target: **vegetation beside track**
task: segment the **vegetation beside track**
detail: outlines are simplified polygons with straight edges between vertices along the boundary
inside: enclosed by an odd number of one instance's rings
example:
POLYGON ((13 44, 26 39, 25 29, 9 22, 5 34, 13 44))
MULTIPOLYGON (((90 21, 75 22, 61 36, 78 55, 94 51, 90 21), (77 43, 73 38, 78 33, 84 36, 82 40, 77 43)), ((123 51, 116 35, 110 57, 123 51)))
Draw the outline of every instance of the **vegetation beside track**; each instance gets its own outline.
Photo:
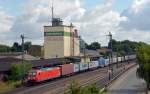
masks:
POLYGON ((149 89, 150 91, 150 45, 143 44, 142 43, 138 49, 137 53, 137 57, 139 62, 139 68, 137 70, 137 75, 141 78, 145 80, 147 84, 147 89, 149 89))
POLYGON ((1 81, 0 84, 0 94, 2 92, 6 92, 14 89, 18 87, 22 86, 22 82, 23 82, 26 75, 28 71, 32 69, 32 65, 31 64, 24 61, 22 64, 21 62, 17 64, 12 64, 11 69, 9 70, 11 70, 9 74, 6 76, 5 75, 4 81, 1 81))
POLYGON ((105 94, 105 90, 104 92, 101 92, 101 88, 99 87, 95 84, 89 85, 84 87, 80 86, 77 82, 73 81, 68 88, 68 90, 66 90, 64 94, 105 94))
POLYGON ((0 93, 1 93, 5 92, 10 91, 16 88, 20 85, 21 85, 21 81, 12 81, 14 82, 10 81, 12 82, 9 81, 7 82, 0 82, 0 93))
POLYGON ((14 81, 23 80, 28 72, 28 71, 32 69, 32 64, 28 62, 24 61, 22 62, 21 62, 17 64, 12 64, 10 71, 10 74, 7 76, 6 76, 5 80, 8 81, 14 81))

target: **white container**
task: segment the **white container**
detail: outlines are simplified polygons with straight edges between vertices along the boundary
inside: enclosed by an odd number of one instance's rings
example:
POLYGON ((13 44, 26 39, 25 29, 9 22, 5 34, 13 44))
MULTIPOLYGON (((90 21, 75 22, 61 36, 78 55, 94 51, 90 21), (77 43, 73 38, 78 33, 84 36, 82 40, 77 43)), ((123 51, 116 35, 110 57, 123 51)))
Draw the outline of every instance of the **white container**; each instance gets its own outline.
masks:
POLYGON ((115 56, 113 59, 113 63, 116 63, 117 62, 117 58, 115 56))
POLYGON ((88 68, 88 63, 80 63, 80 71, 87 70, 88 68))
POLYGON ((80 69, 79 64, 74 64, 74 72, 79 72, 80 69))
POLYGON ((128 56, 125 56, 125 60, 128 60, 128 56))
POLYGON ((89 68, 95 68, 99 66, 99 62, 97 61, 91 61, 89 64, 89 68))
POLYGON ((118 62, 121 62, 121 57, 118 57, 118 62))

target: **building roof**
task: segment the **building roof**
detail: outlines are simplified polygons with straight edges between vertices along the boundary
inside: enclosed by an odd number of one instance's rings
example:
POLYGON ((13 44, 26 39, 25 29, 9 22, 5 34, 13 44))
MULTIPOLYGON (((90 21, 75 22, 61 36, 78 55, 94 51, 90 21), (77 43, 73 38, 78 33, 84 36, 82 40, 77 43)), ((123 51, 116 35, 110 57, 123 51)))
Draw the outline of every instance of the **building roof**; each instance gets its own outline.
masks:
POLYGON ((22 52, 9 52, 7 53, 0 53, 0 58, 11 57, 18 56, 22 54, 22 52))
MULTIPOLYGON (((54 66, 63 64, 68 63, 81 62, 75 57, 66 57, 64 58, 60 58, 46 59, 34 60, 30 60, 29 63, 31 63, 33 67, 37 67, 48 66, 54 66)), ((12 64, 14 64, 21 63, 21 59, 16 58, 12 57, 3 57, 5 58, 0 58, 0 71, 6 71, 10 70, 12 64)))
POLYGON ((76 27, 74 26, 66 25, 54 26, 48 25, 50 26, 43 26, 46 27, 76 27))
POLYGON ((37 67, 46 66, 54 66, 67 63, 71 63, 72 62, 66 59, 60 58, 54 58, 52 59, 47 59, 35 60, 29 61, 32 63, 33 67, 37 67))
POLYGON ((20 62, 22 60, 11 57, 3 57, 5 58, 0 58, 0 71, 5 71, 9 70, 12 64, 15 64, 20 62))
POLYGON ((89 55, 90 57, 101 56, 100 53, 97 51, 96 50, 88 50, 88 49, 85 49, 85 50, 83 49, 83 50, 81 50, 81 54, 83 54, 84 55, 84 53, 85 53, 85 55, 89 55), (85 52, 84 52, 85 51, 85 52))
MULTIPOLYGON (((11 52, 9 53, 0 53, 0 58, 4 59, 2 58, 9 58, 7 57, 12 58, 22 59, 22 52, 11 52)), ((40 58, 35 57, 28 54, 24 54, 24 59, 27 60, 39 60, 40 58)))
POLYGON ((111 50, 107 48, 103 48, 96 50, 101 53, 102 52, 106 53, 104 52, 110 52, 111 50))
MULTIPOLYGON (((40 58, 35 57, 28 54, 24 54, 24 59, 27 60, 39 60, 40 58)), ((15 56, 14 58, 22 59, 22 55, 17 55, 19 56, 15 56)))

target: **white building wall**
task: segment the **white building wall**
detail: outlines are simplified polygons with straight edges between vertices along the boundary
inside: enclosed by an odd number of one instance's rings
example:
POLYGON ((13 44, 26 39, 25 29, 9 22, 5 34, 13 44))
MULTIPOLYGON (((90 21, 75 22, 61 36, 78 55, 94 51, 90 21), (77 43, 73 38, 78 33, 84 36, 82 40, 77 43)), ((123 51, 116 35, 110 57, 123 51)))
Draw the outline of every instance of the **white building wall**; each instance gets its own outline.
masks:
POLYGON ((79 45, 79 41, 78 38, 74 38, 74 42, 73 41, 73 39, 71 35, 69 37, 69 34, 74 32, 74 28, 72 26, 72 28, 65 26, 56 26, 58 27, 45 26, 44 28, 44 32, 49 32, 51 33, 46 33, 45 37, 44 35, 44 58, 48 59, 49 58, 61 57, 68 56, 78 56, 80 53, 79 45), (60 36, 51 35, 51 34, 59 34, 61 32, 63 33, 64 31, 64 35, 60 36), (73 43, 74 43, 74 51, 73 48, 73 43), (50 34, 50 35, 48 35, 46 34, 50 34))

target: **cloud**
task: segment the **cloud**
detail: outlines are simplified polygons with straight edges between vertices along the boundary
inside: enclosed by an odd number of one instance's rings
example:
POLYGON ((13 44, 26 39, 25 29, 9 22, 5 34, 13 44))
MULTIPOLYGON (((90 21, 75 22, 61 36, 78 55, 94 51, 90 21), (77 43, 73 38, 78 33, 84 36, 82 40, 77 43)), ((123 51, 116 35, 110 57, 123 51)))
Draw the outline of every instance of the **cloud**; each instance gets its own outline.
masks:
POLYGON ((138 29, 136 30, 141 30, 145 31, 150 30, 150 19, 149 21, 150 14, 149 9, 150 11, 150 5, 149 7, 150 3, 150 0, 134 0, 134 1, 131 7, 126 10, 122 13, 122 17, 123 16, 127 17, 127 20, 126 21, 122 21, 120 24, 121 27, 123 27, 123 29, 127 30, 138 29))
MULTIPOLYGON (((89 10, 84 8, 83 5, 86 0, 54 0, 54 16, 62 18, 64 20, 64 24, 68 25, 72 22, 74 24, 85 41, 89 43, 94 41, 98 41, 99 42, 103 45, 107 45, 108 41, 108 37, 106 36, 108 32, 112 32, 113 34, 113 38, 117 40, 124 40, 129 39, 135 41, 143 41, 149 43, 150 33, 149 34, 150 26, 150 22, 149 18, 150 14, 148 11, 150 8, 148 4, 150 4, 148 0, 134 0, 133 4, 127 9, 122 13, 116 12, 118 11, 113 11, 112 5, 113 6, 115 0, 104 0, 104 2, 100 4, 97 4, 94 9, 89 10)), ((44 25, 51 25, 51 13, 50 4, 51 4, 50 0, 29 0, 22 8, 22 14, 21 14, 17 16, 13 17, 9 15, 4 11, 0 9, 0 20, 2 20, 0 23, 0 27, 5 28, 2 30, 0 30, 0 32, 4 32, 0 35, 0 40, 4 40, 8 42, 6 43, 11 43, 15 41, 20 41, 20 35, 23 34, 27 37, 25 41, 32 41, 34 45, 35 44, 43 44, 43 33, 44 25)))
POLYGON ((126 20, 126 17, 120 17, 120 14, 119 13, 112 10, 112 6, 114 2, 111 1, 113 0, 107 0, 107 1, 103 3, 96 6, 95 9, 94 9, 90 11, 86 11, 83 17, 77 22, 79 27, 78 27, 80 31, 79 31, 80 33, 86 41, 87 42, 89 43, 93 41, 97 41, 101 43, 103 45, 107 45, 109 38, 108 40, 107 34, 108 36, 109 32, 112 32, 114 34, 115 34, 119 27, 117 26, 121 23, 119 22, 122 21, 126 20))
POLYGON ((135 30, 130 30, 130 32, 128 31, 123 31, 123 30, 119 32, 118 32, 113 36, 115 39, 124 40, 139 41, 138 42, 142 41, 143 42, 150 43, 150 39, 149 41, 150 36, 150 32, 148 31, 144 31, 144 32, 139 30, 133 29, 135 30))
MULTIPOLYGON (((9 16, 5 15, 3 16, 7 19, 2 22, 7 22, 9 24, 7 25, 6 25, 3 23, 1 24, 4 24, 2 27, 4 28, 7 27, 5 31, 12 31, 9 33, 3 33, 3 38, 5 35, 5 37, 7 36, 6 42, 7 40, 11 40, 11 42, 18 41, 20 41, 20 35, 23 34, 28 38, 26 40, 32 41, 34 45, 35 44, 37 43, 39 44, 43 44, 44 37, 43 39, 44 34, 43 31, 44 27, 42 26, 46 25, 50 25, 51 17, 50 3, 49 0, 32 0, 30 1, 24 5, 22 9, 23 13, 20 15, 15 17, 13 21, 14 24, 11 24, 10 23, 8 19, 9 16), (10 27, 9 25, 10 24, 10 27)), ((55 8, 54 9, 55 17, 62 17, 62 20, 63 18, 65 22, 63 23, 68 24, 70 24, 70 21, 73 19, 71 18, 78 19, 83 15, 83 14, 85 10, 83 9, 85 8, 81 8, 80 1, 78 0, 56 0, 54 4, 55 8)), ((3 17, 0 18, 3 19, 3 17)))
POLYGON ((12 28, 13 21, 13 17, 11 16, 7 13, 6 12, 6 11, 1 8, 0 9, 0 34, 2 32, 6 32, 10 31, 11 26, 12 28))
POLYGON ((144 9, 145 8, 150 6, 146 6, 149 5, 150 1, 148 0, 134 0, 133 4, 132 4, 131 8, 134 13, 138 13, 144 9))
MULTIPOLYGON (((80 19, 80 18, 84 13, 86 11, 85 9, 81 7, 81 0, 54 0, 54 17, 59 17, 63 19, 65 24, 69 23, 70 19, 71 21, 73 17, 73 20, 80 19)), ((39 20, 39 22, 43 22, 44 20, 44 22, 51 21, 51 3, 53 3, 49 1, 51 0, 31 0, 33 1, 29 2, 31 4, 27 7, 27 11, 28 10, 34 9, 31 11, 34 11, 36 9, 39 14, 38 22, 39 20)))
POLYGON ((150 31, 149 33, 150 27, 150 22, 149 18, 150 16, 148 11, 150 10, 149 4, 150 4, 148 0, 135 0, 131 6, 127 10, 122 13, 117 12, 112 10, 112 8, 113 2, 110 2, 109 0, 105 2, 105 3, 97 5, 96 8, 90 11, 85 12, 85 15, 81 18, 80 27, 81 33, 80 33, 88 43, 92 42, 93 41, 97 41, 101 43, 103 45, 107 45, 108 41, 108 36, 106 39, 106 34, 107 36, 108 32, 112 32, 113 34, 113 38, 117 40, 126 40, 128 39, 134 41, 142 41, 148 43, 150 43, 149 39, 150 37, 150 31), (137 2, 138 1, 140 2, 137 2))
POLYGON ((11 43, 6 39, 8 38, 7 34, 10 33, 10 29, 12 28, 13 22, 13 16, 9 15, 3 8, 0 8, 0 44, 2 44, 11 43))

